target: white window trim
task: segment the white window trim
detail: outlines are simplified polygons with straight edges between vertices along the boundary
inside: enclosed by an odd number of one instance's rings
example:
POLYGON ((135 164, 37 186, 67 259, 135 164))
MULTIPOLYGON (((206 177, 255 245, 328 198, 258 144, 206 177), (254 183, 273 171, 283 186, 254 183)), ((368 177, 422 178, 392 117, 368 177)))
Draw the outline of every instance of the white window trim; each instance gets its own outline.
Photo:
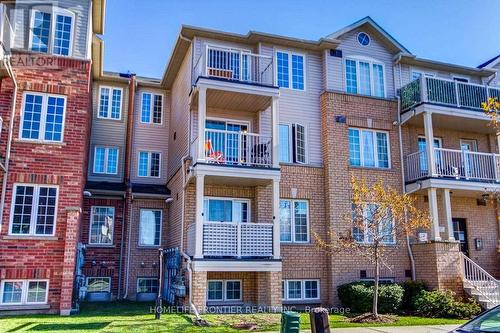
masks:
MULTIPOLYGON (((148 293, 148 292, 143 292, 139 291, 139 284, 140 280, 147 280, 158 281, 158 278, 152 277, 138 277, 136 283, 136 293, 148 293)), ((158 282, 158 286, 159 288, 159 284, 158 282)))
MULTIPOLYGON (((471 139, 461 138, 460 141, 460 146, 462 146, 462 144, 467 143, 465 144, 470 144, 472 148, 473 149, 469 151, 472 152, 478 152, 478 143, 476 139, 471 139)), ((462 148, 461 150, 463 150, 462 148)))
POLYGON ((48 279, 7 279, 1 281, 0 292, 0 305, 24 305, 47 304, 48 300, 49 288, 50 288, 48 279), (4 288, 6 282, 22 282, 22 287, 21 302, 15 303, 3 303, 4 288), (46 282, 46 287, 45 300, 42 302, 27 302, 28 291, 28 287, 30 282, 46 282))
MULTIPOLYGON (((248 218, 247 216, 248 221, 246 222, 241 222, 244 223, 252 223, 251 215, 251 200, 247 198, 222 197, 209 196, 205 196, 203 199, 204 203, 209 200, 217 200, 232 201, 232 205, 233 205, 237 202, 243 202, 247 203, 248 211, 248 218)), ((235 216, 235 211, 233 208, 232 213, 232 219, 233 221, 224 221, 221 223, 236 223, 238 222, 234 222, 235 220, 236 214, 235 216)), ((204 222, 211 223, 219 223, 222 221, 209 221, 205 213, 204 216, 204 222)))
POLYGON ((320 300, 321 298, 321 294, 320 279, 291 279, 287 280, 283 280, 284 293, 285 297, 282 301, 303 301, 320 300), (317 284, 318 297, 314 298, 306 298, 305 295, 305 282, 315 281, 317 284), (290 298, 288 294, 289 289, 288 282, 300 282, 301 284, 301 297, 299 298, 290 298))
POLYGON ((161 241, 163 222, 163 210, 161 209, 147 208, 142 208, 140 209, 139 220, 139 230, 138 245, 141 247, 158 247, 161 245, 161 241), (148 244, 142 244, 141 241, 141 222, 142 212, 145 211, 159 211, 160 213, 160 227, 159 240, 159 244, 152 244, 154 245, 148 244))
POLYGON ((280 161, 281 164, 296 164, 305 165, 309 164, 309 156, 308 141, 309 143, 308 136, 309 130, 307 125, 299 123, 280 122, 279 125, 287 126, 289 134, 288 136, 289 154, 289 161, 285 162, 284 161, 280 161), (294 149, 294 145, 296 148, 296 135, 294 139, 293 129, 298 125, 304 127, 305 151, 305 162, 298 162, 300 161, 295 162, 294 159, 296 159, 296 152, 294 149))
MULTIPOLYGON (((347 93, 347 62, 348 60, 356 62, 356 76, 357 92, 355 95, 365 96, 379 98, 387 98, 387 81, 385 64, 375 59, 369 57, 359 56, 350 56, 345 58, 343 62, 344 70, 344 80, 345 90, 347 93), (359 62, 369 63, 370 77, 370 95, 361 94, 360 91, 361 80, 360 79, 360 67, 359 62), (384 96, 375 96, 375 90, 373 70, 373 65, 382 65, 384 85, 383 90, 384 96)), ((354 94, 353 92, 349 94, 354 94)))
POLYGON ((65 121, 66 117, 67 109, 67 98, 65 95, 49 94, 36 92, 26 91, 23 94, 21 113, 21 118, 19 131, 18 138, 20 141, 41 143, 56 144, 60 144, 64 142, 65 121), (22 137, 22 133, 24 125, 24 118, 26 99, 27 95, 42 96, 42 108, 40 116, 40 121, 39 136, 37 139, 25 138, 22 137), (64 99, 64 104, 63 117, 61 127, 61 141, 51 140, 44 140, 45 134, 48 103, 48 97, 60 98, 64 99))
MULTIPOLYGON (((355 240, 356 243, 361 244, 365 244, 369 245, 374 243, 374 241, 369 241, 368 232, 367 210, 363 209, 363 241, 359 241, 355 240)), ((392 220, 392 229, 393 241, 391 242, 387 241, 383 241, 379 243, 382 245, 394 245, 397 243, 395 231, 395 222, 393 217, 392 220)), ((367 208, 369 206, 367 205, 366 205, 362 208, 367 208)), ((378 229, 382 228, 382 225, 380 224, 378 229)), ((380 229, 379 232, 381 232, 380 229)))
POLYGON ((457 82, 465 84, 470 83, 472 83, 469 81, 471 81, 470 77, 461 75, 456 75, 454 73, 451 77, 453 81, 457 81, 455 79, 458 79, 467 80, 467 82, 464 82, 458 81, 457 82))
POLYGON ((357 166, 358 165, 350 165, 350 167, 361 168, 371 168, 385 170, 390 170, 392 166, 391 152, 390 147, 390 134, 388 131, 371 129, 365 128, 349 127, 349 130, 355 130, 359 131, 360 147, 360 161, 361 165, 357 166), (374 154, 374 158, 375 166, 364 166, 364 146, 362 140, 362 131, 373 132, 374 154), (386 133, 387 145, 388 163, 388 167, 382 167, 378 166, 379 162, 378 157, 378 142, 376 136, 377 133, 386 133))
POLYGON ((216 279, 210 279, 208 280, 207 281, 207 292, 206 299, 207 297, 207 302, 228 302, 226 303, 235 302, 241 302, 243 298, 243 284, 242 280, 238 279, 230 279, 226 280, 216 279), (208 283, 211 282, 222 282, 222 299, 210 299, 208 298, 209 292, 208 283), (240 284, 240 298, 238 299, 228 299, 227 296, 227 283, 229 282, 239 282, 240 284))
MULTIPOLYGON (((434 140, 437 140, 439 143, 439 148, 443 148, 442 143, 442 138, 440 137, 434 137, 434 140)), ((426 140, 425 136, 423 135, 418 135, 417 142, 417 146, 418 144, 418 139, 422 139, 426 140)))
POLYGON ((411 67, 410 72, 410 83, 412 80, 413 74, 416 73, 420 74, 420 76, 429 77, 431 77, 432 78, 437 76, 437 73, 433 71, 429 71, 413 67, 411 67))
POLYGON ((122 117, 123 95, 123 88, 119 87, 115 87, 111 86, 101 85, 99 88, 98 104, 97 113, 97 118, 102 119, 117 121, 121 121, 122 117), (112 101, 113 91, 117 90, 121 91, 120 96, 120 101, 119 118, 113 118, 111 117, 112 111, 112 101), (105 89, 109 89, 108 100, 108 116, 104 117, 100 115, 101 103, 102 89, 104 88, 105 89))
POLYGON ((371 37, 367 32, 363 31, 359 31, 356 35, 356 42, 358 42, 358 44, 364 47, 370 46, 372 39, 371 37), (368 44, 366 45, 361 44, 359 41, 359 35, 361 34, 365 34, 368 38, 368 44))
POLYGON ((137 176, 140 178, 152 178, 157 179, 161 178, 162 172, 161 173, 162 167, 162 156, 161 152, 157 151, 139 151, 137 155, 137 176), (151 168, 152 154, 154 153, 159 154, 159 175, 157 176, 151 176, 151 168), (148 154, 147 165, 147 174, 146 176, 140 175, 140 157, 141 153, 146 153, 148 154))
POLYGON ((224 122, 226 126, 226 129, 228 124, 235 125, 243 125, 247 126, 247 131, 248 133, 252 133, 251 129, 253 128, 252 125, 252 121, 248 120, 243 120, 235 119, 220 117, 206 117, 205 127, 207 130, 206 125, 206 121, 211 121, 224 122))
POLYGON ((287 139, 289 148, 288 150, 288 154, 289 160, 287 161, 280 161, 280 163, 290 164, 293 163, 293 147, 292 142, 293 138, 292 127, 292 123, 285 123, 283 122, 278 124, 281 126, 286 126, 288 129, 288 137, 287 139))
POLYGON ((165 96, 164 94, 156 92, 150 91, 145 91, 141 92, 141 106, 139 114, 139 120, 141 124, 144 124, 158 126, 162 126, 164 121, 165 113, 164 115, 165 96), (162 96, 161 118, 161 122, 159 123, 154 123, 153 121, 154 99, 154 95, 162 96), (143 101, 144 95, 146 94, 150 94, 151 96, 150 113, 150 117, 148 122, 144 122, 142 119, 143 101))
POLYGON ((292 148, 293 154, 292 158, 292 162, 298 164, 305 165, 309 163, 308 148, 308 127, 309 126, 298 123, 294 123, 295 128, 295 132, 297 132, 297 125, 303 127, 304 129, 304 162, 297 161, 293 161, 294 158, 297 159, 297 135, 295 135, 295 139, 293 139, 293 132, 292 135, 292 148), (295 145, 295 151, 293 151, 293 146, 295 145))
POLYGON ((274 67, 274 73, 276 85, 278 86, 278 78, 277 53, 283 53, 288 54, 288 69, 289 87, 278 87, 281 89, 286 89, 296 91, 300 91, 304 92, 307 91, 307 72, 307 58, 305 53, 288 50, 276 49, 275 51, 274 60, 276 65, 274 67), (293 73, 292 66, 292 55, 301 56, 303 57, 303 73, 304 73, 303 77, 304 89, 293 88, 293 81, 292 83, 293 78, 292 73, 293 73))
POLYGON ((74 42, 75 28, 76 24, 75 23, 76 17, 75 13, 69 10, 52 6, 38 6, 30 9, 30 15, 29 50, 33 52, 44 54, 52 54, 57 56, 70 57, 73 55, 74 42), (50 28, 49 38, 48 43, 48 49, 47 53, 35 51, 32 51, 33 41, 33 30, 34 24, 35 12, 39 12, 46 13, 51 15, 50 28), (55 31, 56 27, 55 20, 56 15, 68 16, 72 17, 70 37, 69 44, 69 50, 68 55, 55 54, 54 51, 55 35, 55 31))
POLYGON ((96 246, 107 247, 114 246, 114 233, 116 216, 116 212, 115 207, 111 206, 91 206, 90 213, 89 233, 88 236, 88 244, 92 246, 96 246), (92 236, 91 238, 92 232, 92 226, 94 219, 94 208, 112 208, 113 214, 113 221, 111 233, 111 243, 95 243, 91 242, 92 236))
POLYGON ((59 192, 59 185, 42 184, 22 183, 14 183, 12 192, 11 209, 9 220, 10 221, 9 228, 9 235, 13 236, 26 237, 32 236, 41 237, 50 237, 54 236, 56 231, 57 223, 59 192), (33 194, 32 210, 31 214, 30 223, 30 232, 27 234, 18 234, 12 232, 13 224, 13 220, 15 207, 14 203, 18 185, 19 186, 23 186, 34 187, 33 194), (37 216, 38 214, 38 209, 37 209, 39 201, 39 195, 40 187, 56 188, 56 199, 54 217, 54 223, 53 230, 52 234, 35 234, 37 216))
POLYGON ((86 277, 86 283, 85 285, 88 289, 88 285, 89 279, 100 279, 107 280, 108 282, 108 287, 106 291, 88 291, 89 293, 102 292, 111 292, 111 277, 99 276, 90 276, 86 277))
POLYGON ((291 213, 291 236, 292 236, 290 241, 281 241, 280 239, 280 243, 290 244, 295 243, 303 244, 310 243, 310 226, 311 222, 310 221, 309 202, 308 200, 300 199, 296 199, 280 198, 280 201, 288 201, 292 204, 290 205, 291 213), (296 241, 295 238, 295 222, 294 203, 297 202, 304 202, 306 203, 306 207, 307 229, 307 240, 305 241, 296 241))
POLYGON ((105 174, 112 175, 117 175, 120 167, 120 151, 119 147, 105 146, 95 146, 94 148, 93 163, 93 173, 101 175, 105 174), (107 172, 108 166, 109 150, 111 149, 116 149, 117 151, 117 163, 116 172, 112 173, 113 172, 107 172), (100 148, 105 149, 104 162, 104 170, 105 171, 101 172, 96 171, 96 157, 97 149, 100 148))

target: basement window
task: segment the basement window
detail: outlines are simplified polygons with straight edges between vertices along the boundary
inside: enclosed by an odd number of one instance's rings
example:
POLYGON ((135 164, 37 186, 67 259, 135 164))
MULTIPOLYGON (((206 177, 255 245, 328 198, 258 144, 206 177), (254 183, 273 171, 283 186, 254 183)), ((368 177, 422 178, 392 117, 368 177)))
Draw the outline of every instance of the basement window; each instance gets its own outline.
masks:
POLYGON ((48 288, 49 280, 3 280, 0 286, 0 304, 5 305, 46 304, 48 299, 48 288))

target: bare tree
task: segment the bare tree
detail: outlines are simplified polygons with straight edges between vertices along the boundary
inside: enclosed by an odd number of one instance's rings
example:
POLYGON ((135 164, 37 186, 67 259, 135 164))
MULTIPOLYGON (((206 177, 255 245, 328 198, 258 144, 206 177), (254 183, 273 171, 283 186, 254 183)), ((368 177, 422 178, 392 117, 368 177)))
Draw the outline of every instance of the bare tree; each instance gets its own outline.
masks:
POLYGON ((346 251, 367 258, 374 266, 374 289, 372 311, 373 318, 378 320, 378 296, 380 273, 380 267, 384 265, 389 267, 388 260, 394 251, 398 251, 398 247, 404 243, 406 237, 415 235, 416 231, 430 226, 430 219, 429 214, 415 207, 414 203, 415 199, 407 194, 401 193, 393 188, 385 185, 381 180, 368 187, 365 180, 358 180, 353 177, 351 181, 352 191, 352 214, 348 214, 342 217, 347 227, 342 234, 332 229, 328 233, 326 240, 316 233, 313 233, 317 246, 324 251, 332 254, 341 251, 346 251))

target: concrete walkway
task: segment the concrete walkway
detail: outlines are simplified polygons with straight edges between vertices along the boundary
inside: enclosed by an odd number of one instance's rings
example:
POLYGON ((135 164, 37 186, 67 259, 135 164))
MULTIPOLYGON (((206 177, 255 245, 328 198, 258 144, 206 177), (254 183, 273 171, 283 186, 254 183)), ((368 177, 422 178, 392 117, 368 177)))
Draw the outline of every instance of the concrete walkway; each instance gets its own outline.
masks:
POLYGON ((405 326, 371 327, 349 328, 341 328, 331 329, 331 332, 361 333, 446 333, 451 331, 461 325, 432 325, 430 326, 405 326))

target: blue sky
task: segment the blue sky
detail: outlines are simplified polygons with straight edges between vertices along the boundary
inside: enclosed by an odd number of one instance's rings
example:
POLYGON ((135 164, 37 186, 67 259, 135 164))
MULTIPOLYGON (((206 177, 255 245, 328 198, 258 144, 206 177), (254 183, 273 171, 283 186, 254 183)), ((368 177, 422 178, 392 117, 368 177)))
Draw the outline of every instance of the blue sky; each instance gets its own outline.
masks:
POLYGON ((182 24, 186 24, 239 33, 245 33, 252 30, 315 40, 369 15, 402 44, 419 57, 471 66, 476 66, 500 53, 500 25, 497 18, 500 13, 500 0, 329 0, 296 1, 292 0, 172 0, 107 0, 105 35, 105 70, 124 72, 130 71, 142 76, 161 77, 182 24))

